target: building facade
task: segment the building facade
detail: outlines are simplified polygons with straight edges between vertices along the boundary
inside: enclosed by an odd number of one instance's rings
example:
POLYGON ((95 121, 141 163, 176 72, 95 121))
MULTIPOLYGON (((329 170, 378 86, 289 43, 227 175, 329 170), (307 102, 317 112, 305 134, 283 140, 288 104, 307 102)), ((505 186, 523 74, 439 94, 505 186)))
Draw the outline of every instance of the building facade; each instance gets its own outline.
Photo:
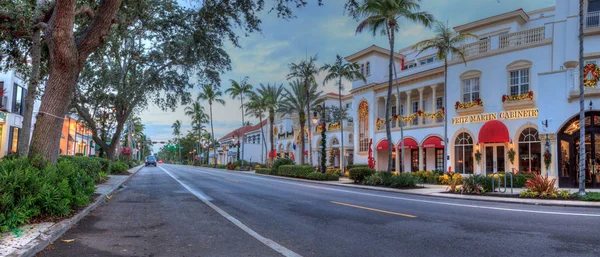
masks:
POLYGON ((91 156, 95 156, 96 153, 95 148, 95 144, 92 138, 92 131, 74 114, 69 114, 64 117, 60 141, 60 155, 74 155, 91 156))
POLYGON ((0 73, 0 158, 18 151, 18 138, 21 131, 24 111, 25 107, 25 100, 27 93, 26 85, 23 80, 23 76, 14 70, 11 70, 5 73, 0 73))
POLYGON ((521 9, 454 27, 455 32, 473 34, 476 38, 462 46, 465 52, 466 64, 454 53, 448 60, 448 84, 444 85, 443 61, 438 60, 435 52, 424 52, 420 54, 411 45, 399 50, 395 57, 394 90, 391 99, 391 124, 393 149, 388 149, 384 122, 387 91, 389 50, 376 46, 371 46, 346 57, 346 61, 358 63, 368 82, 352 81, 352 108, 350 112, 354 117, 354 134, 355 163, 367 163, 370 148, 377 170, 387 169, 388 154, 391 150, 395 170, 402 171, 433 170, 450 170, 465 174, 488 174, 505 171, 546 173, 558 179, 560 187, 577 187, 579 165, 586 166, 586 182, 589 186, 600 180, 600 91, 598 81, 600 54, 600 0, 587 0, 584 8, 584 49, 585 67, 578 67, 579 37, 578 1, 557 0, 555 6, 528 12, 521 9), (586 164, 580 164, 578 156, 580 127, 578 122, 579 104, 579 72, 583 72, 587 82, 584 92, 586 115, 586 164), (444 139, 443 115, 448 114, 447 143, 444 139), (444 90, 447 90, 447 109, 443 109, 444 90), (443 167, 443 158, 448 158, 447 167, 443 167), (445 157, 443 149, 446 144, 448 152, 445 157))
MULTIPOLYGON (((251 162, 255 162, 264 163, 267 153, 270 148, 270 144, 268 136, 269 127, 267 119, 262 121, 263 122, 255 125, 247 126, 244 127, 244 139, 245 141, 243 145, 244 156, 244 160, 251 162), (268 139, 265 141, 265 136, 268 139)), ((211 164, 216 160, 216 164, 226 164, 230 162, 234 162, 238 160, 238 148, 240 152, 240 159, 242 158, 241 154, 242 148, 242 129, 241 127, 234 130, 222 137, 218 141, 220 146, 217 150, 217 155, 215 156, 211 150, 209 155, 212 159, 211 164)))

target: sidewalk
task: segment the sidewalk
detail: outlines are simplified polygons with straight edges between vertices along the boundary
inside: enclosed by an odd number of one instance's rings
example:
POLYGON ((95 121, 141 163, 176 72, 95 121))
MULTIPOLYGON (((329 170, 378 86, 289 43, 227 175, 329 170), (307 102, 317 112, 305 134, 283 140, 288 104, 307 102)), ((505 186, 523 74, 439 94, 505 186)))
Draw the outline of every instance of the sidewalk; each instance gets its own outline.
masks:
MULTIPOLYGON (((337 181, 319 181, 278 176, 259 174, 251 172, 243 172, 246 173, 252 173, 259 176, 273 177, 292 180, 321 184, 370 190, 399 193, 436 197, 459 199, 494 202, 511 203, 551 206, 574 207, 583 207, 600 208, 600 202, 569 200, 540 199, 522 198, 517 197, 521 191, 526 190, 523 188, 514 188, 512 195, 509 188, 506 193, 495 192, 484 195, 469 195, 446 193, 447 185, 442 185, 422 184, 423 188, 405 189, 400 189, 384 187, 380 187, 355 184, 349 179, 344 177, 337 181)), ((600 189, 586 189, 587 192, 599 192, 600 189)), ((576 189, 566 189, 573 193, 579 191, 576 189)))
POLYGON ((129 170, 130 175, 109 175, 109 179, 104 183, 96 185, 95 192, 98 196, 85 208, 71 217, 56 223, 52 222, 46 222, 34 224, 28 224, 22 226, 14 232, 3 233, 0 238, 0 257, 33 256, 57 239, 91 211, 109 199, 112 194, 122 185, 131 179, 135 173, 141 169, 144 165, 140 165, 129 170))

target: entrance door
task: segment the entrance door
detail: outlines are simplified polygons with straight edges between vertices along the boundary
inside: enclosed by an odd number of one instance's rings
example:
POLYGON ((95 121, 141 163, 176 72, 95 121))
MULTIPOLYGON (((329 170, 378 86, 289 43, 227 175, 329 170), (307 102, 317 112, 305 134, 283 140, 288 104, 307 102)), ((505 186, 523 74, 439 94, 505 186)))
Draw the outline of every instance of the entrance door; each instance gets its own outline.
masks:
POLYGON ((505 145, 486 145, 484 154, 485 158, 485 168, 484 172, 486 175, 496 173, 500 171, 503 172, 505 171, 505 145))

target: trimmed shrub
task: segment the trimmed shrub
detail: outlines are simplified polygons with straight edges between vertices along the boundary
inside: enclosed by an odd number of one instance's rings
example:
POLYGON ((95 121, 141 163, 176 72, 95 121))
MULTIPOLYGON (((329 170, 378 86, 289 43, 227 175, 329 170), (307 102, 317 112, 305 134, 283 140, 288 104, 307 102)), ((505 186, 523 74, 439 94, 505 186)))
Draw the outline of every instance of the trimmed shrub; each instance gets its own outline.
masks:
POLYGON ((283 165, 279 167, 277 174, 281 176, 295 177, 298 178, 306 178, 308 174, 315 171, 313 167, 308 165, 283 165))
POLYGON ((328 181, 335 181, 339 180, 339 175, 337 174, 331 174, 325 173, 325 174, 318 172, 310 172, 306 177, 306 178, 311 180, 328 181))
POLYGON ((110 167, 111 171, 111 174, 126 174, 128 169, 128 165, 123 162, 119 161, 118 162, 114 162, 110 167))
POLYGON ((400 188, 411 188, 416 187, 416 184, 421 180, 410 173, 402 173, 395 175, 385 171, 381 171, 368 176, 364 179, 363 184, 367 185, 378 186, 382 186, 400 188))
POLYGON ((275 160, 272 168, 274 172, 278 172, 279 171, 279 167, 283 165, 293 165, 295 164, 293 160, 286 158, 282 158, 275 160))
POLYGON ((353 164, 351 165, 347 165, 347 168, 345 169, 349 170, 355 168, 369 168, 369 165, 367 164, 353 164))
POLYGON ((213 168, 222 169, 226 169, 227 167, 227 165, 223 164, 218 164, 216 165, 217 166, 213 165, 213 168))
POLYGON ((103 169, 102 163, 96 158, 80 156, 60 156, 58 160, 60 161, 62 160, 70 162, 87 172, 90 177, 97 183, 104 181, 100 176, 101 171, 107 173, 111 172, 107 169, 103 169))
POLYGON ((375 170, 368 168, 356 167, 358 168, 353 168, 349 170, 349 179, 353 180, 356 183, 360 183, 367 177, 375 173, 375 170))
POLYGON ((462 188, 460 192, 470 194, 481 194, 492 191, 492 177, 485 176, 478 174, 476 175, 471 175, 465 178, 462 183, 462 188))
POLYGON ((341 169, 337 168, 328 168, 325 173, 327 174, 338 175, 338 177, 341 173, 341 169))
POLYGON ((432 171, 419 171, 415 172, 409 173, 413 176, 420 179, 423 183, 429 183, 433 184, 438 183, 439 175, 433 173, 435 172, 432 171))
POLYGON ((419 178, 416 178, 410 174, 406 173, 401 173, 398 175, 391 176, 391 182, 390 187, 401 188, 414 188, 419 181, 419 178))
POLYGON ((275 175, 277 174, 272 174, 272 169, 266 168, 256 168, 255 171, 255 173, 270 175, 275 175))

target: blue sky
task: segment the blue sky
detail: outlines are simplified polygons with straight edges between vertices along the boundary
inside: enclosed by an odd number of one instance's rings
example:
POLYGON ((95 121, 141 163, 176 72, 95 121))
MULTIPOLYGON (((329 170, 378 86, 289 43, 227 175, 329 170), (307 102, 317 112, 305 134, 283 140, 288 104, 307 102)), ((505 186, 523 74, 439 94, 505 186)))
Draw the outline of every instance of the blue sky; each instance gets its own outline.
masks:
MULTIPOLYGON (((358 22, 343 14, 343 6, 346 0, 323 0, 325 5, 318 7, 315 0, 308 0, 309 6, 295 11, 297 18, 287 21, 278 19, 275 13, 261 12, 263 32, 241 38, 240 42, 241 48, 236 48, 230 45, 225 46, 232 60, 232 70, 223 74, 221 87, 224 92, 230 85, 229 79, 239 80, 248 75, 250 84, 257 86, 261 83, 270 83, 275 82, 287 85, 285 79, 289 63, 302 61, 306 56, 318 54, 318 65, 334 62, 336 54, 345 57, 373 44, 389 49, 387 39, 383 36, 372 37, 372 33, 354 34, 358 22)), ((556 0, 427 0, 421 2, 421 9, 434 15, 436 19, 448 22, 451 27, 522 8, 526 11, 530 11, 555 5, 556 0)), ((178 119, 182 121, 184 134, 190 127, 190 119, 183 114, 184 105, 173 112, 165 112, 152 106, 140 114, 146 126, 146 133, 154 140, 168 140, 172 138, 171 124, 178 119)), ((220 137, 241 125, 240 102, 225 96, 226 106, 213 106, 213 113, 215 136, 220 137)), ((430 29, 405 21, 401 24, 401 30, 396 39, 395 49, 403 48, 432 36, 430 29)), ((338 91, 331 85, 325 85, 322 90, 329 92, 338 91)), ((254 125, 258 120, 249 119, 254 125)), ((194 97, 199 92, 195 89, 193 93, 194 97)), ((350 83, 346 82, 346 88, 350 88, 350 83)), ((273 1, 266 0, 268 6, 273 1)), ((159 145, 156 145, 154 150, 158 151, 159 145)), ((208 111, 208 102, 204 106, 208 111)), ((323 75, 317 77, 322 81, 323 75)))

